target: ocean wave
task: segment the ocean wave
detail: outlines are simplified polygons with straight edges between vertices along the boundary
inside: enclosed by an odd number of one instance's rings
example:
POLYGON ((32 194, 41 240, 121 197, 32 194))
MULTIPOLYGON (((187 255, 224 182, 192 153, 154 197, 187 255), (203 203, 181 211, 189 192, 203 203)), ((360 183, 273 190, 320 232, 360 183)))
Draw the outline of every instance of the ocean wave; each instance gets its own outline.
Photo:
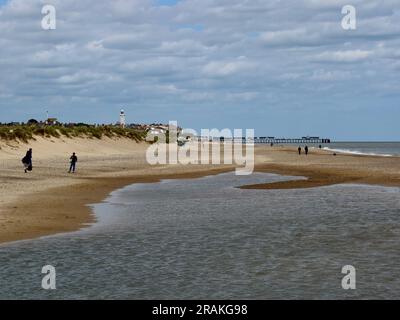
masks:
POLYGON ((396 155, 390 154, 377 153, 369 152, 365 152, 357 150, 343 149, 338 149, 326 147, 325 147, 322 149, 329 151, 340 153, 350 154, 368 156, 374 156, 391 157, 396 155))

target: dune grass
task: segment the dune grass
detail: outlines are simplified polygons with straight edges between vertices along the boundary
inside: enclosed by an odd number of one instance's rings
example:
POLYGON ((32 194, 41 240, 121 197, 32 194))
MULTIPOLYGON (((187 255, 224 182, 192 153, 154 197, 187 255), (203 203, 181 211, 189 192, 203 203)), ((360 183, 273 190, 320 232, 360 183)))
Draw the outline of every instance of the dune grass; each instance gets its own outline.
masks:
POLYGON ((47 126, 25 125, 6 126, 2 125, 0 128, 0 140, 15 141, 19 140, 26 143, 30 140, 34 140, 35 136, 39 136, 49 138, 60 138, 63 136, 68 138, 79 137, 84 137, 92 139, 100 139, 104 136, 112 138, 113 137, 124 137, 137 141, 135 142, 143 141, 146 135, 145 132, 130 128, 122 128, 118 126, 95 126, 85 125, 63 126, 47 126))

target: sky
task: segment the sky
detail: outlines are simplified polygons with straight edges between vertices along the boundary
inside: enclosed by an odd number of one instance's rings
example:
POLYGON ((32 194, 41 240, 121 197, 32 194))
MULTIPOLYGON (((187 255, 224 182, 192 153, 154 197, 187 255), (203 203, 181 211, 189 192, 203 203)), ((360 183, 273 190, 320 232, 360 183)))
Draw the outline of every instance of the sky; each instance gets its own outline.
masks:
POLYGON ((124 108, 128 123, 168 122, 176 119, 181 127, 197 129, 206 128, 255 129, 255 136, 298 137, 308 135, 344 140, 400 141, 400 4, 398 0, 122 0, 0 0, 0 122, 25 121, 31 118, 44 119, 47 113, 63 122, 110 123, 118 121, 119 109, 124 108), (40 26, 44 15, 40 12, 46 3, 56 8, 56 30, 45 30, 40 26), (356 8, 356 30, 345 30, 342 26, 342 7, 349 4, 356 8))

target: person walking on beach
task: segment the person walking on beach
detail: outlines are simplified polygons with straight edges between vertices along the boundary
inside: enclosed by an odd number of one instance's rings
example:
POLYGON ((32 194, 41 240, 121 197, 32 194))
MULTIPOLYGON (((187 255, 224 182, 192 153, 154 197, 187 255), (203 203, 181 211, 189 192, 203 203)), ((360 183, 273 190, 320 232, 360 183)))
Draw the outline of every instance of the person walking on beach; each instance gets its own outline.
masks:
POLYGON ((299 145, 298 150, 298 154, 301 155, 301 147, 299 145))
POLYGON ((70 166, 69 173, 75 173, 76 165, 76 164, 78 160, 77 155, 76 157, 75 151, 70 158, 70 166))
POLYGON ((308 146, 305 146, 305 154, 308 155, 308 146))
POLYGON ((26 174, 27 172, 28 171, 32 171, 32 148, 30 148, 27 152, 25 156, 22 160, 23 166, 24 164, 24 170, 26 174))

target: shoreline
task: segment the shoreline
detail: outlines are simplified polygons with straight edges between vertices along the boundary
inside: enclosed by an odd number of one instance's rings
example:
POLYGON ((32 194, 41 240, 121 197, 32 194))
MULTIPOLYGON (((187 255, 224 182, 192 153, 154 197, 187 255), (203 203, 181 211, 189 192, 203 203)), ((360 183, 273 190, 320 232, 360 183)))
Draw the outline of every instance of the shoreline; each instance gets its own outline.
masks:
MULTIPOLYGON (((305 177, 305 180, 285 181, 270 183, 240 186, 239 188, 244 189, 285 190, 283 189, 303 189, 333 185, 338 184, 348 184, 352 183, 356 184, 373 185, 377 185, 385 187, 400 187, 400 156, 365 155, 344 153, 338 153, 333 159, 355 160, 355 164, 360 164, 360 167, 354 166, 341 166, 316 164, 314 168, 307 165, 280 164, 272 163, 257 166, 255 171, 259 172, 272 173, 283 175, 305 177), (386 167, 379 168, 379 164, 385 163, 391 169, 396 169, 391 172, 387 172, 386 167), (369 164, 363 167, 363 163, 369 164)), ((315 155, 323 156, 327 153, 333 154, 334 152, 327 150, 314 150, 315 155)))
POLYGON ((101 203, 114 191, 135 183, 156 183, 166 179, 190 179, 230 172, 235 168, 227 167, 213 169, 211 168, 200 170, 193 170, 183 173, 159 173, 148 176, 136 175, 124 177, 106 177, 92 178, 77 184, 46 189, 46 193, 28 195, 21 201, 17 204, 12 206, 6 214, 10 217, 18 217, 17 222, 25 221, 25 224, 20 224, 7 232, 0 232, 0 245, 17 241, 34 239, 46 236, 69 232, 73 232, 89 226, 97 221, 90 204, 101 203), (46 207, 41 206, 46 201, 46 207))
MULTIPOLYGON (((1 200, 2 207, 0 211, 0 244, 79 230, 96 221, 94 212, 88 205, 102 202, 115 190, 134 183, 153 183, 165 179, 191 179, 233 171, 236 165, 182 165, 150 166, 145 162, 144 153, 147 145, 128 143, 130 149, 126 150, 126 142, 122 141, 119 149, 116 141, 108 141, 113 145, 107 154, 99 155, 95 147, 104 142, 84 140, 84 149, 78 151, 78 156, 82 155, 84 163, 78 162, 78 172, 74 177, 63 172, 65 165, 59 158, 49 158, 48 154, 34 161, 38 164, 31 175, 22 175, 19 160, 11 164, 0 176, 6 184, 1 191, 7 196, 1 200), (93 153, 84 154, 88 148, 93 148, 93 153)), ((296 147, 284 146, 269 147, 261 146, 255 148, 255 172, 263 172, 291 176, 303 176, 306 180, 299 180, 239 186, 243 189, 279 189, 310 188, 345 183, 369 184, 400 188, 400 157, 386 157, 362 155, 339 154, 334 157, 330 151, 313 149, 308 156, 298 156, 296 147)), ((69 141, 65 141, 64 149, 69 148, 69 141)), ((11 153, 6 153, 9 159, 11 153)), ((73 151, 77 148, 76 142, 73 151)), ((45 144, 44 150, 49 147, 45 144)))
POLYGON ((392 154, 374 153, 370 153, 359 151, 353 150, 355 151, 343 149, 337 149, 328 147, 324 147, 323 150, 330 152, 338 153, 343 154, 352 155, 365 156, 369 156, 388 157, 400 157, 400 155, 396 154, 392 154))

